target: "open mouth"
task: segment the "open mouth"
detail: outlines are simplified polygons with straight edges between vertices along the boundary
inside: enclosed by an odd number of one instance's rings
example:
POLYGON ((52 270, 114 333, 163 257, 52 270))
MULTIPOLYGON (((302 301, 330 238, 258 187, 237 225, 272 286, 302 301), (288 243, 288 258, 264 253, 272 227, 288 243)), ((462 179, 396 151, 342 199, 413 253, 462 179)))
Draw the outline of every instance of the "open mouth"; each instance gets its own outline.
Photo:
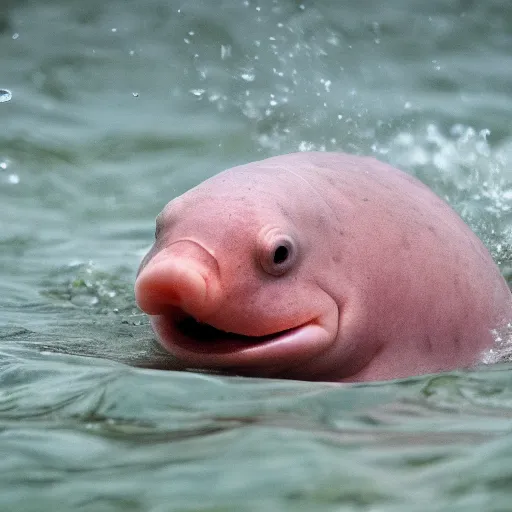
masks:
MULTIPOLYGON (((174 356, 190 365, 203 368, 252 367, 264 367, 287 366, 309 360, 327 349, 335 339, 328 326, 336 320, 334 316, 327 325, 323 317, 314 317, 292 327, 255 336, 222 330, 209 324, 197 320, 179 308, 172 308, 165 314, 151 316, 151 324, 161 344, 174 356)), ((255 333, 258 325, 255 318, 255 333)), ((287 324, 281 321, 281 326, 287 324)))
POLYGON ((218 344, 244 346, 256 344, 262 344, 274 340, 279 337, 290 333, 299 327, 287 329, 262 336, 252 336, 224 331, 216 328, 208 324, 199 322, 191 317, 187 317, 175 323, 176 329, 185 337, 194 342, 207 345, 211 349, 213 345, 218 344))
POLYGON ((217 328, 209 324, 200 322, 189 316, 186 316, 173 321, 168 317, 167 329, 169 329, 173 344, 189 351, 204 353, 216 354, 229 353, 241 351, 256 347, 261 347, 286 338, 292 335, 305 326, 302 325, 260 336, 253 336, 232 332, 228 332, 217 328))

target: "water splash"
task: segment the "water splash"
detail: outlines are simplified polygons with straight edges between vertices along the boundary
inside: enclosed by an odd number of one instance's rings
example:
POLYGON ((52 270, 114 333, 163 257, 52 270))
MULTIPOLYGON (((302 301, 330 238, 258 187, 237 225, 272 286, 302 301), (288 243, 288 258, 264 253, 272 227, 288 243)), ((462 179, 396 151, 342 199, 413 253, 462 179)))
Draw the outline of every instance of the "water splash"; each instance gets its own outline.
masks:
POLYGON ((495 341, 495 345, 483 353, 482 358, 482 364, 493 364, 505 362, 512 362, 512 324, 510 323, 498 330, 493 330, 493 334, 495 341))
POLYGON ((195 88, 197 89, 191 89, 189 92, 193 95, 199 99, 202 99, 203 96, 206 91, 203 89, 195 88))
POLYGON ((486 128, 478 130, 473 127, 460 124, 453 125, 447 133, 434 124, 429 124, 414 131, 403 131, 395 134, 384 144, 374 144, 372 148, 375 153, 381 155, 385 154, 387 160, 402 168, 412 172, 452 205, 471 226, 490 249, 496 259, 503 259, 498 257, 512 242, 512 233, 510 229, 512 222, 512 177, 509 171, 512 155, 503 150, 495 150, 489 142, 490 131, 486 128))
POLYGON ((0 89, 0 103, 7 102, 11 100, 12 98, 12 94, 10 90, 4 89, 0 89))

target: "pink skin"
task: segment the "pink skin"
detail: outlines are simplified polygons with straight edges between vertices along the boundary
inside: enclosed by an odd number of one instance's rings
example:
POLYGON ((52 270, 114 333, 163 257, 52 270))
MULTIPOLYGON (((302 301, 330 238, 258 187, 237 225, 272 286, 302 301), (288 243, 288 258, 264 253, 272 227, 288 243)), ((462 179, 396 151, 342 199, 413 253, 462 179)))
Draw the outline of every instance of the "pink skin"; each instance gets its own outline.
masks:
POLYGON ((478 362, 481 352, 493 344, 491 329, 500 327, 512 319, 512 300, 510 291, 485 247, 450 207, 416 179, 376 160, 337 153, 299 153, 272 158, 238 167, 219 174, 170 202, 158 217, 156 242, 141 264, 135 287, 139 307, 149 315, 158 340, 171 354, 190 367, 219 370, 245 375, 331 381, 361 381, 390 379, 469 366, 478 362))

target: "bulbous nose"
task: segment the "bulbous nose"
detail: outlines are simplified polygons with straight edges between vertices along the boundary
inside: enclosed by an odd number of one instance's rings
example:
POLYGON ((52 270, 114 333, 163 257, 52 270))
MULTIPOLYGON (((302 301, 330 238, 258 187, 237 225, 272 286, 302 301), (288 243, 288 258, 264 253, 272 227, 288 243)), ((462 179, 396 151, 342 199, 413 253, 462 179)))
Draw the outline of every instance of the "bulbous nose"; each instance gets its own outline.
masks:
POLYGON ((201 317, 216 309, 220 296, 220 282, 218 264, 213 255, 197 242, 190 240, 181 240, 170 245, 156 254, 140 272, 135 284, 135 297, 138 305, 146 313, 150 315, 164 314, 171 307, 177 307, 194 317, 201 317))

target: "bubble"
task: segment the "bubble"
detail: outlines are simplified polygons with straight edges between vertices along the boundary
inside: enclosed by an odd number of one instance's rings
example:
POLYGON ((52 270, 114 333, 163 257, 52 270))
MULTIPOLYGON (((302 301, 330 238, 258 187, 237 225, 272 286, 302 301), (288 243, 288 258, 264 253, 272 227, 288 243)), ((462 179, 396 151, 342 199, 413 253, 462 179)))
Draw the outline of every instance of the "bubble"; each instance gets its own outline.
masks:
POLYGON ((12 39, 14 40, 17 40, 19 37, 19 33, 15 33, 12 35, 12 39))
POLYGON ((10 174, 8 177, 8 182, 11 184, 15 184, 13 185, 19 184, 20 180, 20 177, 16 174, 10 174))
POLYGON ((89 307, 96 306, 99 302, 99 301, 98 297, 89 295, 76 295, 70 299, 70 302, 76 306, 81 307, 89 307))
POLYGON ((140 97, 139 96, 139 93, 137 92, 132 92, 132 96, 136 98, 140 97))
POLYGON ((10 101, 12 98, 12 92, 6 89, 0 89, 0 103, 10 101))

